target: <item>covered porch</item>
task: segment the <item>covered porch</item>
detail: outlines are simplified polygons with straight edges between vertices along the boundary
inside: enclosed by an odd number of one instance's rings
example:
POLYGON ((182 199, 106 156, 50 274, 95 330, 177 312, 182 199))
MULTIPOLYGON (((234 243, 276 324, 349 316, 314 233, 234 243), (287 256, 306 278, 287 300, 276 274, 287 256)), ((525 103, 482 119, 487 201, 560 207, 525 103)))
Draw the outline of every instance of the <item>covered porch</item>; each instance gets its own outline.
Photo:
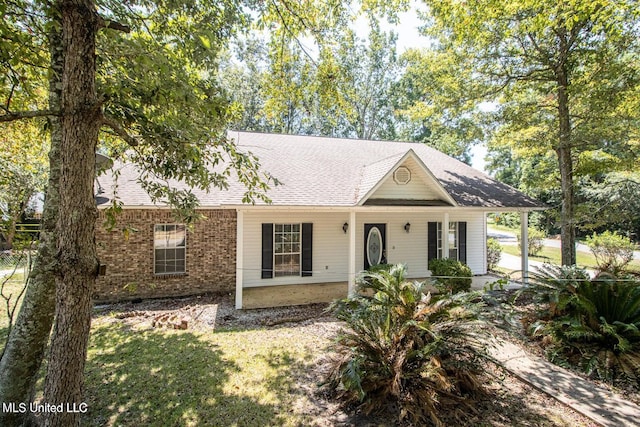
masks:
MULTIPOLYGON (((357 275, 370 264, 385 263, 405 263, 408 267, 408 280, 429 278, 428 260, 436 250, 439 257, 460 256, 460 260, 468 264, 476 277, 473 283, 486 283, 489 279, 480 279, 486 272, 486 210, 433 207, 364 206, 347 209, 290 209, 283 211, 278 209, 244 210, 237 211, 236 286, 236 308, 245 309, 327 302, 355 293, 357 275), (312 224, 313 228, 312 269, 296 277, 269 277, 265 279, 261 274, 260 260, 263 256, 260 229, 265 223, 312 224), (374 253, 374 261, 369 263, 369 243, 380 246, 374 253), (453 231, 466 233, 463 240, 460 235, 452 236, 453 231), (376 237, 372 230, 377 227, 382 232, 376 237), (432 226, 438 223, 437 234, 433 234, 432 226), (440 225, 456 223, 458 228, 440 225)), ((525 249, 527 237, 527 212, 521 212, 525 249)), ((526 249, 522 259, 526 278, 526 249)))

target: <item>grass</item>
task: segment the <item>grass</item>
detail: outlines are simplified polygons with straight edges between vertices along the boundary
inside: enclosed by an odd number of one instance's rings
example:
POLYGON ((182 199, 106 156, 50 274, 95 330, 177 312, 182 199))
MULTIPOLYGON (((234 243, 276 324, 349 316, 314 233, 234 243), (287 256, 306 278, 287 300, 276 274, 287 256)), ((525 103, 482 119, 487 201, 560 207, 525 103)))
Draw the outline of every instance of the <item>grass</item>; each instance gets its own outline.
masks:
POLYGON ((519 226, 514 228, 498 224, 496 224, 488 220, 487 221, 487 226, 495 230, 516 234, 520 232, 520 228, 519 226))
MULTIPOLYGON (((82 426, 221 426, 291 426, 314 425, 315 416, 306 412, 311 394, 302 391, 296 379, 306 376, 329 342, 302 327, 241 330, 191 331, 134 328, 105 315, 93 319, 85 373, 85 393, 88 412, 82 415, 82 426)), ((8 330, 8 317, 2 299, 0 301, 0 349, 4 344, 8 330)), ((23 275, 17 274, 5 283, 5 295, 16 295, 23 283, 23 275)), ((38 395, 43 385, 40 377, 38 395)))
MULTIPOLYGON (((10 277, 0 277, 0 285, 2 285, 2 294, 5 297, 0 297, 0 348, 3 348, 9 329, 9 317, 7 307, 7 302, 5 298, 9 298, 9 310, 21 303, 21 300, 16 301, 17 296, 19 295, 24 286, 24 273, 19 270, 10 277)), ((18 313, 18 309, 16 309, 14 315, 14 322, 18 313)))
POLYGON ((89 348, 86 372, 86 383, 89 411, 84 417, 82 424, 92 426, 159 426, 172 425, 189 426, 212 425, 239 426, 292 426, 313 424, 313 417, 302 409, 307 395, 298 391, 295 379, 305 373, 314 362, 319 349, 328 343, 301 328, 215 332, 172 331, 155 329, 136 331, 122 324, 107 323, 93 327, 89 348))
MULTIPOLYGON (((148 323, 115 319, 111 314, 94 316, 85 371, 85 400, 89 411, 81 416, 81 426, 304 426, 349 425, 394 425, 390 422, 346 418, 335 403, 315 395, 319 379, 316 367, 321 361, 331 334, 321 327, 305 324, 254 329, 180 330, 152 329, 148 323)), ((483 418, 465 425, 515 425, 566 426, 584 424, 565 420, 565 408, 552 410, 543 404, 540 398, 533 398, 516 382, 506 382, 507 392, 501 381, 490 386, 500 388, 500 394, 487 401, 486 405, 496 405, 490 410, 479 408, 483 418)), ((36 388, 40 397, 44 372, 36 388)))
MULTIPOLYGON (((560 248, 545 246, 539 254, 535 256, 529 255, 529 259, 542 262, 546 262, 561 265, 561 253, 560 248)), ((597 264, 594 256, 590 252, 578 251, 576 253, 576 263, 580 266, 592 269, 597 268, 597 264)), ((502 251, 505 253, 516 256, 520 256, 520 249, 515 245, 502 245, 502 251)), ((634 260, 629 264, 629 268, 635 270, 640 270, 640 260, 634 260)))

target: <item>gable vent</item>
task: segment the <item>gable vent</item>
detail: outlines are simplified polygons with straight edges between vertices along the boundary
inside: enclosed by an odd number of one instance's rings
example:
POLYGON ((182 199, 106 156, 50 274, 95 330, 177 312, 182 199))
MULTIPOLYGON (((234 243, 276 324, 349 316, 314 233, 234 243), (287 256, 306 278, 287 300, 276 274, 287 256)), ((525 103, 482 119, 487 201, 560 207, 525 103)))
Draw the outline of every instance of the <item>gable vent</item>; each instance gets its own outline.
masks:
POLYGON ((400 166, 394 171, 393 178, 396 183, 400 185, 404 185, 410 182, 411 178, 411 174, 410 170, 406 167, 404 166, 400 166))

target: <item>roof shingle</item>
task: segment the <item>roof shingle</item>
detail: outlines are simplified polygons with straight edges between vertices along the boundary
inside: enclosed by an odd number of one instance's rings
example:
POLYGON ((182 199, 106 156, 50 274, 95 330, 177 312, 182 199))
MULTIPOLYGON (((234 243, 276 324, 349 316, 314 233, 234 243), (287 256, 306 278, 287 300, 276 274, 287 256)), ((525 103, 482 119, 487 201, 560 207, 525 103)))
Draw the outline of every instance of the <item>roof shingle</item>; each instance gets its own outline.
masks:
MULTIPOLYGON (((539 202, 469 166, 422 143, 358 140, 322 137, 240 132, 232 131, 227 135, 235 141, 240 150, 252 153, 258 157, 262 169, 278 179, 282 184, 271 188, 267 194, 275 206, 355 206, 362 197, 373 188, 408 151, 412 150, 459 206, 497 208, 538 208, 542 206, 539 202)), ((137 182, 137 170, 131 165, 114 165, 121 169, 118 196, 126 207, 154 205, 137 182)), ((209 207, 242 204, 243 186, 231 176, 228 190, 213 190, 209 192, 193 190, 203 206, 209 207)), ((102 196, 113 197, 108 175, 98 179, 107 192, 102 196)), ((186 188, 180 183, 171 183, 178 188, 186 188)))

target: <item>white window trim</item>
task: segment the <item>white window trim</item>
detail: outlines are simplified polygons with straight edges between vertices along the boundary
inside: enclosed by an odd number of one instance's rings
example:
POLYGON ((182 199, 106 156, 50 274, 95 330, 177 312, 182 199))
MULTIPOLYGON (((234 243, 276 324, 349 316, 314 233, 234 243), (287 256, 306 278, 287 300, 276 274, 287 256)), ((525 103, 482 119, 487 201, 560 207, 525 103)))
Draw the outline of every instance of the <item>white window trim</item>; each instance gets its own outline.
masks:
MULTIPOLYGON (((187 228, 185 224, 179 223, 163 223, 159 224, 154 224, 153 235, 153 271, 155 276, 185 275, 187 271, 187 228), (156 243, 156 227, 159 226, 165 227, 170 225, 177 226, 184 226, 184 271, 176 272, 166 272, 160 273, 156 272, 156 250, 157 252, 156 243)), ((182 248, 182 246, 178 247, 174 247, 173 249, 182 248)))
MULTIPOLYGON (((456 257, 453 259, 459 260, 460 256, 459 227, 457 221, 449 221, 449 225, 447 235, 447 239, 452 230, 450 226, 455 225, 454 232, 455 230, 455 238, 454 245, 448 244, 449 256, 450 257, 452 249, 456 251, 456 257)), ((437 236, 437 255, 438 259, 442 259, 443 255, 442 229, 442 222, 437 222, 436 234, 437 236)))
POLYGON ((273 258, 272 262, 273 268, 273 278, 280 277, 301 277, 302 273, 302 223, 274 223, 273 226, 273 251, 272 249, 273 258), (298 225, 299 243, 299 252, 276 253, 276 228, 279 226, 285 226, 287 225, 291 226, 298 225), (276 261, 276 255, 294 255, 296 254, 298 255, 298 266, 299 266, 297 274, 278 274, 276 261))

